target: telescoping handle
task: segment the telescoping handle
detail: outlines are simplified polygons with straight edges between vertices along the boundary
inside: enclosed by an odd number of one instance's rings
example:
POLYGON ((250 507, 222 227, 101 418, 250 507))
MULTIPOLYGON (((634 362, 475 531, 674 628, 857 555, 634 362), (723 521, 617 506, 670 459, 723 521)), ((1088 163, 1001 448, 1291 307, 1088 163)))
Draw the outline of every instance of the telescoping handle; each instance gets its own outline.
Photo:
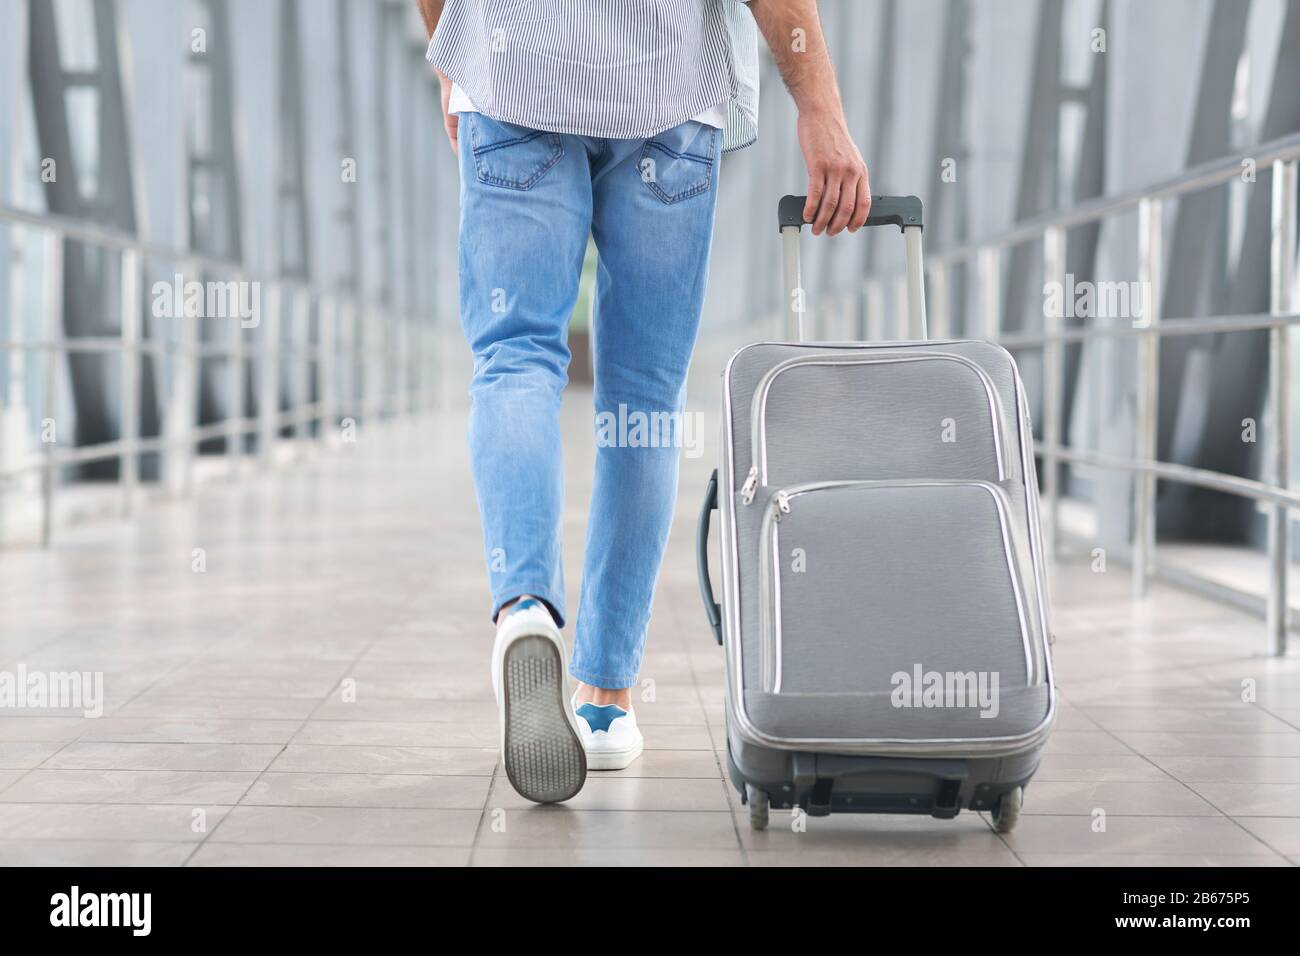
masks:
MULTIPOLYGON (((927 338, 922 245, 922 202, 915 196, 875 196, 865 226, 897 225, 902 231, 906 245, 909 333, 910 337, 920 340, 927 338)), ((806 341, 804 318, 804 294, 800 274, 800 240, 806 196, 785 195, 779 202, 779 227, 783 243, 783 269, 787 318, 792 336, 799 341, 806 341)))

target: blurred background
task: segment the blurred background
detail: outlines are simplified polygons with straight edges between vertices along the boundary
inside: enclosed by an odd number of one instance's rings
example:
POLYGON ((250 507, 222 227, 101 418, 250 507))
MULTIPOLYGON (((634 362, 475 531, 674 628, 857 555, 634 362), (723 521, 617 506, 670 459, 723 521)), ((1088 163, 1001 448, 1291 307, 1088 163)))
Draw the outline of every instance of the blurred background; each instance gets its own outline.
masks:
MULTIPOLYGON (((239 477, 242 461, 270 464, 298 442, 338 442, 369 422, 463 400, 469 364, 456 319, 457 170, 441 129, 438 85, 423 57, 427 37, 409 0, 0 0, 0 436, 0 547, 23 548, 47 542, 72 524, 128 513, 147 495, 181 496, 208 477, 239 477), (178 306, 192 279, 229 293, 224 316, 178 306), (257 321, 244 321, 232 302, 257 306, 257 321)), ((1259 612, 1284 602, 1290 472, 1291 341, 1283 316, 1295 313, 1294 176, 1300 118, 1300 3, 1275 0, 826 0, 820 5, 850 124, 871 169, 874 193, 915 193, 925 200, 931 333, 1000 339, 1015 351, 1032 396, 1052 534, 1142 565, 1141 573, 1177 578, 1259 612), (1045 282, 1146 285, 1154 310, 1045 315, 1045 282), (1170 335, 1139 332, 1159 319, 1170 335)), ((777 196, 806 187, 791 103, 765 50, 759 142, 724 159, 712 274, 691 402, 716 403, 717 371, 738 343, 782 334, 779 249, 773 216, 777 196)), ((899 336, 901 241, 880 233, 805 242, 804 277, 814 329, 825 339, 899 336)), ((574 315, 574 379, 586 376, 590 297, 585 290, 574 315)))

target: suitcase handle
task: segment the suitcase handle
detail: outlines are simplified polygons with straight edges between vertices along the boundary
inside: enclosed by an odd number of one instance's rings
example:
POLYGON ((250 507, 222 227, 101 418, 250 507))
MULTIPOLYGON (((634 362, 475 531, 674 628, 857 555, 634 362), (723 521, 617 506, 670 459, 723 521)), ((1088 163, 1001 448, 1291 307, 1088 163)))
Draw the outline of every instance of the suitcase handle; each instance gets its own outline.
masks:
MULTIPOLYGON (((896 224, 901 230, 911 226, 923 227, 923 207, 920 199, 915 196, 872 196, 870 212, 864 226, 871 227, 896 224)), ((804 225, 803 212, 807 202, 807 196, 787 195, 781 198, 778 205, 779 228, 783 230, 788 227, 800 228, 804 225)))
MULTIPOLYGON (((916 341, 928 338, 926 318, 922 248, 923 213, 921 200, 915 196, 872 196, 872 205, 866 226, 897 225, 902 232, 906 243, 909 333, 916 341)), ((783 271, 787 318, 792 338, 800 342, 807 341, 803 320, 805 305, 800 273, 800 239, 807 196, 785 195, 778 203, 778 224, 783 243, 783 271)))
POLYGON ((714 598, 709 565, 708 548, 712 512, 717 510, 718 473, 715 468, 707 485, 704 500, 700 511, 697 528, 697 572, 701 594, 710 626, 719 645, 724 644, 721 625, 721 608, 714 598))

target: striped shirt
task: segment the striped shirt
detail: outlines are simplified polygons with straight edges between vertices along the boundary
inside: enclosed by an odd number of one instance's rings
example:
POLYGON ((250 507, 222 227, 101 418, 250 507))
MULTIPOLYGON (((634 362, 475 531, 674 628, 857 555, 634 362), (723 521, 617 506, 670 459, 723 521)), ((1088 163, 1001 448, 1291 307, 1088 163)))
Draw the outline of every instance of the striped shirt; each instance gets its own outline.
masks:
POLYGON ((738 149, 756 139, 758 104, 757 29, 742 0, 447 0, 426 58, 461 89, 478 110, 495 119, 549 131, 604 138, 645 139, 721 105, 725 106, 724 150, 738 149))

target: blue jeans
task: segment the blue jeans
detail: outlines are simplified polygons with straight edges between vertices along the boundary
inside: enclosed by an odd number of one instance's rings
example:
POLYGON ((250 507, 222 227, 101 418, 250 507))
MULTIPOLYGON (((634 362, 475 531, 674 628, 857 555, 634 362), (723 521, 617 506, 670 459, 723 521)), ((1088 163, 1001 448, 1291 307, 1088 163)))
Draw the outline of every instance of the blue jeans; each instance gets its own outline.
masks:
POLYGON ((549 604, 562 626, 566 616, 561 550, 563 476, 558 415, 570 357, 566 337, 589 234, 598 251, 594 328, 596 462, 571 675, 587 684, 613 689, 633 686, 640 669, 656 580, 675 507, 686 375, 699 324, 706 279, 720 161, 720 131, 691 121, 646 140, 602 139, 537 131, 466 112, 460 126, 461 210, 459 256, 461 321, 474 357, 468 442, 483 531, 495 619, 503 604, 526 593, 549 604))

